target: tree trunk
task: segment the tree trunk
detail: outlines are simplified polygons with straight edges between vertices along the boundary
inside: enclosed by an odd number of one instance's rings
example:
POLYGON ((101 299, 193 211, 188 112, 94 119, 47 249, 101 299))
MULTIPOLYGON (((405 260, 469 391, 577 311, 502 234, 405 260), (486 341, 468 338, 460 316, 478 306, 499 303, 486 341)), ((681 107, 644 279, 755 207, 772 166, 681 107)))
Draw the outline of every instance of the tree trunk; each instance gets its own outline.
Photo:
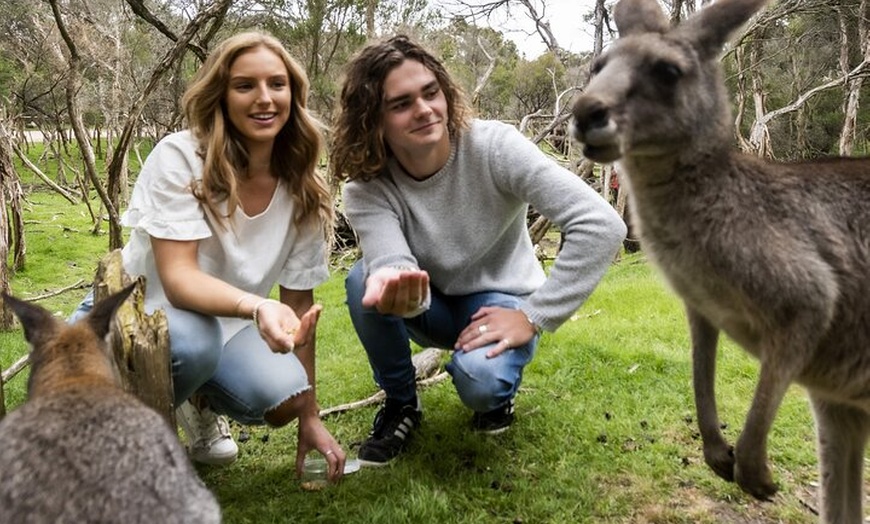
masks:
POLYGON ((736 75, 736 88, 734 106, 734 130, 735 136, 739 149, 744 152, 748 153, 752 151, 752 146, 743 134, 742 129, 743 116, 745 112, 747 95, 746 81, 745 50, 744 46, 738 46, 734 48, 734 55, 736 75))
MULTIPOLYGON (((120 237, 120 221, 117 209, 100 183, 96 166, 94 150, 85 128, 76 96, 79 88, 81 75, 81 58, 75 43, 70 36, 56 0, 49 0, 58 29, 69 51, 67 79, 65 88, 67 108, 69 116, 69 121, 80 149, 87 177, 91 180, 109 214, 110 226, 117 223, 118 235, 120 237)), ((100 220, 98 215, 94 228, 95 234, 100 228, 100 220)))
MULTIPOLYGON (((847 156, 852 154, 856 134, 860 95, 863 84, 863 77, 853 77, 846 81, 843 105, 844 120, 840 133, 838 151, 840 155, 847 156)), ((870 61, 870 46, 867 22, 870 12, 868 0, 861 0, 857 20, 857 32, 863 57, 865 62, 870 61)), ((847 26, 847 18, 841 7, 838 11, 839 17, 841 36, 840 65, 841 73, 847 75, 849 71, 849 42, 847 26)))
POLYGON ((683 0, 673 0, 673 2, 670 17, 670 22, 672 26, 674 26, 680 23, 682 17, 683 5, 683 0))
MULTIPOLYGON (((13 272, 23 269, 26 264, 26 241, 23 217, 22 202, 24 198, 19 176, 12 162, 12 151, 14 150, 22 159, 26 159, 13 142, 10 127, 0 119, 0 163, 9 165, 5 168, 0 168, 2 183, 3 201, 8 203, 8 214, 3 219, 4 223, 2 227, 6 243, 2 256, 8 256, 10 242, 13 247, 13 272), (11 227, 8 220, 12 222, 11 227)), ((5 322, 13 322, 11 318, 0 318, 0 329, 6 326, 5 322)), ((2 290, 8 290, 8 285, 3 285, 2 290)), ((11 314, 11 312, 4 312, 4 315, 11 314)), ((3 262, 8 258, 2 258, 3 262)))
POLYGON ((617 212, 622 218, 627 227, 627 235, 622 245, 627 253, 634 253, 640 251, 641 247, 636 227, 634 227, 631 218, 631 212, 629 208, 629 203, 628 190, 624 184, 619 184, 617 191, 616 204, 615 208, 617 212))
POLYGON ((593 60, 599 56, 603 50, 604 30, 605 22, 607 15, 607 11, 605 5, 605 0, 596 0, 594 10, 594 31, 593 54, 592 58, 593 60))
POLYGON ((375 28, 375 14, 378 3, 378 0, 367 0, 365 7, 366 35, 367 39, 374 39, 376 35, 375 28))
MULTIPOLYGON (((137 397, 166 418, 171 427, 175 427, 174 407, 168 326, 165 314, 161 308, 149 316, 144 312, 145 279, 139 278, 131 298, 124 302, 117 312, 111 335, 111 345, 115 353, 115 359, 124 389, 137 397)), ((95 301, 100 301, 131 283, 131 279, 124 270, 120 250, 113 250, 100 261, 94 281, 95 301)))
MULTIPOLYGON (((7 128, 4 121, 0 127, 0 200, 3 204, 3 211, 0 215, 0 291, 9 293, 9 274, 7 262, 9 249, 9 231, 8 216, 6 212, 6 206, 12 204, 8 202, 7 189, 11 180, 17 180, 17 176, 11 156, 11 138, 6 132, 7 128)), ((0 311, 0 330, 10 330, 14 325, 14 314, 4 303, 0 311)))
POLYGON ((754 153, 759 156, 765 158, 769 157, 771 152, 770 137, 767 122, 763 117, 765 113, 765 98, 763 80, 761 73, 762 49, 763 34, 747 42, 750 47, 749 54, 749 64, 748 68, 751 81, 755 119, 749 140, 754 153))

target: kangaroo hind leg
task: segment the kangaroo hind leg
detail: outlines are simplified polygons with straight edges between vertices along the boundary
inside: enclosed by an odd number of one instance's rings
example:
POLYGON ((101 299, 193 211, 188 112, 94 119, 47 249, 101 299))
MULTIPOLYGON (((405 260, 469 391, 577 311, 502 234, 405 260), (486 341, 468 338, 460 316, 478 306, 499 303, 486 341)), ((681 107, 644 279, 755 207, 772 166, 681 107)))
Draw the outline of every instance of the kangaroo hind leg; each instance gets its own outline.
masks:
POLYGON ((865 411, 852 407, 826 401, 810 393, 816 426, 821 491, 820 492, 821 522, 826 523, 859 524, 863 522, 863 480, 864 452, 870 427, 870 417, 865 411))
POLYGON ((742 432, 735 449, 735 479, 744 491, 761 500, 770 500, 777 491, 768 465, 767 438, 780 405, 790 385, 806 367, 818 342, 819 330, 813 331, 807 328, 812 323, 797 316, 791 324, 774 329, 759 342, 759 353, 761 364, 759 376, 752 402, 742 432))

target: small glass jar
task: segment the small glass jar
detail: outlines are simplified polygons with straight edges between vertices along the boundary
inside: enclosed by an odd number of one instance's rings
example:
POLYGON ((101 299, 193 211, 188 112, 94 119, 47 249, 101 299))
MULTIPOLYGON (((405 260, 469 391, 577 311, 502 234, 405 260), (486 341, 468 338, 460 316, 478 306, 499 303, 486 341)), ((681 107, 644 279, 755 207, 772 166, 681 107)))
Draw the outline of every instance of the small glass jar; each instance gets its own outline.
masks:
POLYGON ((324 457, 306 457, 303 466, 303 470, 301 478, 301 487, 306 490, 311 491, 317 491, 321 490, 327 486, 328 482, 327 474, 328 470, 328 463, 324 457))
MULTIPOLYGON (((328 463, 325 457, 317 455, 307 456, 304 462, 302 475, 300 480, 302 488, 309 491, 320 491, 328 485, 328 463)), ((346 476, 360 470, 360 463, 358 459, 352 458, 348 458, 345 463, 344 474, 346 476)))

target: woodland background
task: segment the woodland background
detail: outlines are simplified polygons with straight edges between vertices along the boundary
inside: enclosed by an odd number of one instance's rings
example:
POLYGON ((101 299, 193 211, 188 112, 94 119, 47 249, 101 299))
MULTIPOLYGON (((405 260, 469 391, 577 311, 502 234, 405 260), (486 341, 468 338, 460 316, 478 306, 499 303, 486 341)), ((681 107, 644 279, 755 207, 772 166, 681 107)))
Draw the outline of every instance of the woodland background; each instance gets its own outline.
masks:
MULTIPOLYGON (((343 65, 367 40, 404 32, 422 41, 441 58, 468 93, 479 116, 512 122, 559 161, 601 190, 623 213, 626 200, 612 180, 613 169, 593 169, 566 136, 571 98, 585 85, 590 62, 616 35, 609 16, 612 1, 596 0, 590 12, 578 7, 577 26, 595 37, 592 51, 577 54, 564 50, 549 25, 547 0, 247 0, 0 0, 0 192, 9 213, 0 216, 0 256, 11 264, 0 266, 0 289, 7 290, 9 275, 26 264, 26 229, 20 214, 25 192, 11 160, 16 157, 45 184, 72 203, 87 203, 95 234, 108 232, 107 251, 124 245, 119 218, 135 175, 129 171, 161 136, 183 127, 178 102, 187 82, 214 44, 230 34, 256 27, 276 35, 307 70, 312 86, 310 108, 328 125, 343 65), (493 15, 506 13, 534 20, 535 33, 549 51, 533 59, 522 55, 505 34, 487 24, 493 15), (45 149, 37 163, 26 159, 34 136, 45 140, 45 149), (63 158, 72 149, 80 152, 73 163, 63 158)), ((796 159, 834 154, 866 154, 870 140, 867 76, 870 71, 869 0, 777 0, 751 22, 736 43, 725 50, 724 58, 734 99, 737 144, 741 149, 771 158, 796 159)), ((664 2, 676 22, 704 5, 693 0, 664 2)), ((530 223, 535 241, 544 237, 550 225, 532 215, 530 223)), ((352 234, 346 233, 336 249, 340 251, 352 246, 352 234)), ((4 311, 0 323, 7 326, 11 319, 4 311)))
MULTIPOLYGON (((571 99, 585 86, 590 62, 616 35, 609 16, 613 1, 598 0, 586 13, 578 6, 576 27, 595 37, 591 52, 571 53, 558 44, 570 36, 551 32, 547 0, 260 0, 0 0, 0 196, 7 212, 0 214, 0 292, 11 288, 61 314, 69 314, 84 293, 100 255, 124 243, 119 217, 143 159, 159 137, 183 127, 177 104, 186 83, 212 47, 226 36, 255 26, 276 35, 306 68, 312 83, 310 107, 328 125, 344 62, 368 40, 405 31, 439 55, 467 92, 480 116, 512 122, 558 161, 589 182, 624 212, 625 197, 608 166, 592 166, 566 136, 571 99), (536 20, 535 34, 549 51, 537 57, 525 57, 491 20, 507 14, 536 20)), ((713 475, 703 462, 691 405, 689 342, 680 303, 656 278, 640 253, 621 256, 587 304, 556 334, 545 336, 524 382, 516 429, 490 443, 464 432, 465 414, 450 386, 426 389, 427 429, 410 457, 388 470, 361 472, 335 488, 309 494, 293 483, 295 432, 232 426, 242 448, 240 459, 228 468, 199 471, 221 500, 226 522, 504 522, 807 523, 816 521, 817 476, 812 421, 802 389, 792 387, 771 433, 771 461, 782 490, 775 503, 760 504, 713 475)), ((774 0, 723 53, 736 124, 735 145, 748 152, 784 160, 839 154, 867 156, 870 146, 868 0, 774 0)), ((339 405, 374 393, 344 306, 343 272, 356 251, 349 233, 335 246, 334 275, 316 294, 325 307, 319 332, 318 391, 322 406, 339 405)), ((732 441, 738 433, 756 380, 756 362, 724 339, 717 388, 726 433, 732 441)), ((370 426, 373 406, 328 417, 329 429, 352 451, 370 426)), ((8 312, 0 307, 0 369, 21 361, 27 349, 8 312)), ((532 212, 528 222, 547 259, 558 244, 558 233, 532 212)), ((675 21, 703 6, 694 0, 664 2, 675 21)), ((9 408, 24 401, 23 376, 7 384, 9 408)))

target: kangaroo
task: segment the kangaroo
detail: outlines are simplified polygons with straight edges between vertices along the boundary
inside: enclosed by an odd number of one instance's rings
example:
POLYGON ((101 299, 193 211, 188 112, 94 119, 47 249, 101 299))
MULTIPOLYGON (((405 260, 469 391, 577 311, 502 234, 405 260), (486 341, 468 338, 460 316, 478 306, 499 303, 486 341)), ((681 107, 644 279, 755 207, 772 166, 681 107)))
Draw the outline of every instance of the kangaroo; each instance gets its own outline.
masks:
POLYGON ((73 325, 68 325, 40 307, 4 294, 3 298, 22 322, 26 340, 31 344, 28 400, 0 422, 0 522, 17 523, 218 523, 221 519, 220 509, 214 496, 199 479, 176 435, 162 416, 122 389, 106 337, 117 309, 133 290, 132 285, 97 304, 90 314, 73 325))
POLYGON ((728 37, 765 4, 765 0, 717 0, 672 29, 656 0, 621 0, 613 10, 619 37, 593 66, 591 81, 573 105, 572 133, 588 158, 601 163, 615 162, 629 190, 632 211, 645 251, 683 301, 691 334, 695 401, 706 463, 719 475, 759 499, 770 500, 777 490, 767 463, 767 436, 788 386, 794 381, 806 387, 814 413, 821 481, 821 515, 824 522, 862 523, 863 456, 870 426, 870 203, 870 159, 837 158, 798 163, 774 163, 737 152, 733 146, 732 116, 718 58, 728 37), (720 332, 724 332, 760 361, 759 379, 745 425, 733 449, 720 433, 714 387, 716 350, 720 332))

